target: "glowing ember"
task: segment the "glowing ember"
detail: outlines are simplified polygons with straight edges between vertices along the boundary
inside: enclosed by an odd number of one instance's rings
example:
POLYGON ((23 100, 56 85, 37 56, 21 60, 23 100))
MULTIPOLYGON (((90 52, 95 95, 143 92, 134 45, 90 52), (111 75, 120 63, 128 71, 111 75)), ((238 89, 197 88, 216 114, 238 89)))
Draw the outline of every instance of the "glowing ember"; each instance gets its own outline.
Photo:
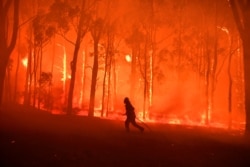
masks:
POLYGON ((127 62, 131 62, 132 60, 131 56, 130 55, 126 55, 125 58, 125 59, 127 62))
POLYGON ((28 64, 28 58, 26 57, 22 59, 22 62, 23 66, 27 68, 28 64))

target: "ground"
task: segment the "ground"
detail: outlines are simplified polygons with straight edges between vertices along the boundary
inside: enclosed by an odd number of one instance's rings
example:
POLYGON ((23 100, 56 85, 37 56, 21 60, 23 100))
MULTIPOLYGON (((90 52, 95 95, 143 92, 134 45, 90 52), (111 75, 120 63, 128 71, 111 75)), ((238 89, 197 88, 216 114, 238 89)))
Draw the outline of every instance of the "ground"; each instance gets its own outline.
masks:
POLYGON ((0 118, 0 167, 45 167, 49 166, 72 167, 119 167, 125 166, 134 167, 163 167, 167 166, 179 167, 184 166, 186 167, 221 166, 225 167, 230 166, 234 167, 239 166, 250 167, 250 139, 242 135, 242 131, 221 129, 209 127, 200 127, 151 123, 147 123, 147 128, 144 124, 145 131, 142 133, 131 126, 131 132, 127 133, 124 128, 124 123, 120 120, 112 120, 79 116, 54 115, 44 112, 34 110, 30 111, 23 108, 18 110, 8 109, 1 109, 0 118))

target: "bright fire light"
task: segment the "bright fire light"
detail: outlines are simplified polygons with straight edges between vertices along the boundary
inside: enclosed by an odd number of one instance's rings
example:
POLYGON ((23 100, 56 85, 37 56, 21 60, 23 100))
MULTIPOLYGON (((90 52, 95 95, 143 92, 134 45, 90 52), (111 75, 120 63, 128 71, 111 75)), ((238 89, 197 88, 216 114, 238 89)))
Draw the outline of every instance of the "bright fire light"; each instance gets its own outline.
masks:
POLYGON ((28 63, 28 58, 26 57, 22 59, 22 62, 23 66, 27 67, 28 63))
POLYGON ((131 62, 132 60, 131 56, 130 55, 126 55, 125 58, 127 62, 131 62))

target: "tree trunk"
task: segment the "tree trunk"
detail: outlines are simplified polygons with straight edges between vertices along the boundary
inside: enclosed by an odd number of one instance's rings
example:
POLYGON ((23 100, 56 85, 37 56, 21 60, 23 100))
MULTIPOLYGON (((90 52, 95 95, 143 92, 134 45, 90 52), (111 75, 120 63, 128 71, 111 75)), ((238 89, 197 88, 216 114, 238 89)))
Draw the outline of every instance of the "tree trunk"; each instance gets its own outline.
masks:
POLYGON ((146 41, 145 40, 144 56, 144 62, 145 60, 144 67, 144 85, 143 98, 144 96, 143 105, 143 119, 147 118, 146 117, 146 113, 148 110, 148 53, 147 55, 148 49, 148 37, 146 41))
POLYGON ((108 60, 110 47, 109 38, 110 38, 109 35, 108 33, 108 35, 107 46, 106 51, 107 49, 105 57, 104 72, 103 85, 102 100, 102 106, 101 113, 101 117, 103 117, 105 108, 106 106, 106 82, 108 67, 108 60))
POLYGON ((210 61, 208 53, 204 53, 206 54, 207 62, 206 61, 207 65, 205 73, 205 84, 206 88, 205 89, 206 105, 207 109, 206 107, 205 122, 206 125, 210 124, 209 123, 210 111, 210 97, 209 99, 210 95, 209 97, 210 80, 210 71, 209 73, 210 65, 210 61))
POLYGON ((91 85, 90 98, 89 111, 88 116, 92 117, 93 115, 94 117, 94 113, 95 99, 96 84, 97 82, 98 66, 98 41, 100 41, 95 39, 94 42, 94 62, 93 64, 92 79, 91 85))
POLYGON ((39 52, 37 47, 35 46, 33 53, 34 57, 33 70, 34 77, 33 80, 34 78, 33 93, 33 107, 36 107, 37 91, 38 90, 37 87, 37 72, 39 60, 39 52))
POLYGON ((42 68, 42 62, 43 58, 42 60, 43 56, 43 47, 41 44, 40 49, 40 56, 39 60, 40 58, 39 63, 39 69, 40 67, 39 72, 39 80, 38 95, 38 107, 39 111, 41 107, 41 93, 42 89, 41 91, 42 88, 40 78, 41 78, 42 68))
POLYGON ((140 45, 135 43, 133 43, 132 53, 131 58, 132 58, 131 63, 131 75, 130 82, 131 80, 130 85, 130 98, 133 102, 135 100, 136 86, 137 81, 136 83, 137 72, 136 68, 137 62, 139 60, 137 60, 139 53, 140 45))
POLYGON ((2 101, 3 99, 2 100, 3 97, 4 83, 6 71, 6 67, 7 65, 5 64, 8 64, 4 62, 7 60, 2 59, 0 62, 0 77, 1 75, 0 80, 0 106, 2 105, 2 101))
POLYGON ((16 44, 18 34, 18 30, 19 18, 18 19, 19 13, 19 0, 14 0, 12 1, 10 0, 5 3, 2 1, 0 1, 0 38, 0 51, 1 55, 0 62, 0 106, 2 105, 2 101, 4 86, 4 81, 6 73, 6 70, 10 56, 16 44), (10 12, 13 12, 13 16, 14 16, 12 25, 7 25, 8 23, 8 14, 10 14, 10 12), (9 29, 11 29, 12 33, 8 33, 9 29), (12 34, 12 36, 8 38, 8 34, 12 34), (11 7, 12 2, 13 4, 13 10, 11 7), (9 27, 8 28, 8 29, 5 28, 9 27), (9 43, 7 42, 10 41, 9 43))
POLYGON ((102 104, 101 117, 103 117, 104 113, 105 109, 106 111, 106 117, 108 114, 109 104, 110 90, 110 86, 111 68, 112 64, 113 50, 113 34, 109 32, 108 31, 107 38, 107 46, 106 50, 105 65, 104 72, 103 87, 102 104), (108 86, 107 93, 107 98, 106 95, 106 85, 108 86))
POLYGON ((112 57, 110 57, 110 63, 109 61, 110 65, 109 63, 108 76, 108 91, 107 104, 107 108, 106 106, 107 110, 106 113, 106 117, 108 117, 109 113, 109 109, 112 107, 110 107, 111 93, 111 71, 112 61, 112 57))
MULTIPOLYGON (((80 48, 81 42, 82 39, 85 33, 82 28, 84 23, 84 13, 85 12, 81 11, 80 19, 78 27, 77 39, 76 40, 74 52, 73 56, 73 60, 71 62, 71 77, 69 91, 68 99, 67 112, 68 115, 72 114, 72 108, 73 104, 72 103, 74 90, 75 80, 76 69, 78 54, 80 48)), ((85 3, 83 0, 81 10, 84 10, 85 3)))
POLYGON ((244 59, 243 57, 244 63, 244 69, 245 75, 244 73, 245 87, 245 101, 246 119, 246 123, 245 130, 247 134, 250 134, 250 73, 249 75, 250 71, 250 50, 249 46, 250 40, 250 36, 249 34, 247 39, 246 37, 245 40, 243 42, 243 51, 244 59))
POLYGON ((84 57, 85 55, 84 64, 84 69, 83 71, 84 75, 83 80, 83 91, 84 89, 83 93, 82 104, 82 108, 85 109, 87 105, 87 101, 86 98, 87 100, 86 95, 87 97, 86 93, 87 91, 85 90, 87 90, 86 86, 87 86, 86 82, 87 78, 87 68, 89 68, 88 65, 88 57, 89 55, 88 48, 86 45, 85 50, 85 52, 84 57))
POLYGON ((117 108, 116 107, 117 105, 115 104, 119 103, 117 101, 117 94, 116 96, 117 92, 117 88, 116 83, 117 83, 116 70, 116 61, 114 60, 116 60, 114 57, 112 64, 113 69, 112 67, 113 79, 113 97, 115 106, 114 104, 114 108, 115 112, 117 108))
MULTIPOLYGON (((18 74, 20 63, 20 52, 18 52, 17 65, 15 73, 15 77, 14 90, 14 102, 17 103, 17 92, 18 78, 18 74)), ((19 32, 18 39, 18 44, 20 48, 20 40, 21 42, 20 37, 21 36, 19 32)))
POLYGON ((92 117, 94 116, 95 98, 96 87, 98 71, 99 66, 98 63, 98 58, 99 54, 98 50, 98 46, 101 36, 101 35, 103 32, 103 28, 104 24, 103 20, 99 18, 98 20, 98 18, 93 22, 94 24, 92 26, 91 34, 94 41, 94 59, 92 73, 91 88, 90 92, 90 96, 89 111, 88 116, 92 117))
POLYGON ((68 101, 68 105, 67 114, 72 114, 72 108, 73 104, 72 104, 74 89, 75 81, 76 67, 78 54, 80 47, 80 37, 78 34, 75 47, 74 51, 73 60, 71 62, 71 77, 69 90, 68 101))
POLYGON ((228 128, 231 129, 232 123, 232 116, 231 118, 232 112, 232 92, 233 80, 231 72, 232 52, 232 43, 230 39, 229 43, 230 41, 229 52, 228 68, 227 70, 228 74, 229 85, 228 90, 228 107, 229 117, 228 128))
POLYGON ((215 14, 214 31, 214 48, 212 60, 210 61, 211 63, 211 67, 209 70, 211 71, 211 89, 210 91, 211 93, 209 97, 210 99, 210 116, 209 114, 210 118, 214 110, 214 95, 216 88, 216 76, 218 61, 218 26, 217 28, 218 22, 218 15, 217 0, 215 3, 215 14))
POLYGON ((250 0, 229 0, 235 20, 238 30, 242 40, 243 46, 244 75, 245 87, 245 104, 246 120, 245 131, 246 135, 250 135, 250 74, 249 76, 250 70, 250 65, 249 67, 250 61, 250 50, 249 46, 250 40, 250 0))
POLYGON ((25 88, 24 103, 24 105, 29 106, 30 104, 31 90, 32 76, 33 78, 32 69, 32 48, 30 45, 29 48, 28 60, 27 64, 26 75, 25 88))

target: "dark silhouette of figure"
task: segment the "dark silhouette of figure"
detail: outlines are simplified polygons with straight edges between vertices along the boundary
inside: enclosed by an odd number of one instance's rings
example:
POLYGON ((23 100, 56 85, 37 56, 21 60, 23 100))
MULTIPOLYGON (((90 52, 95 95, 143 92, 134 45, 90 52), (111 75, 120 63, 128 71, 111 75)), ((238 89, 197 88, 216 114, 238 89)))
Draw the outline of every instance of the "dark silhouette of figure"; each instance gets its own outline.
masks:
POLYGON ((130 122, 134 127, 138 128, 142 133, 144 130, 144 128, 138 125, 135 120, 136 116, 134 110, 134 108, 129 100, 129 98, 125 97, 124 101, 125 105, 126 112, 127 113, 123 114, 127 116, 127 118, 125 122, 125 127, 128 132, 129 132, 130 128, 129 130, 129 126, 130 122))

